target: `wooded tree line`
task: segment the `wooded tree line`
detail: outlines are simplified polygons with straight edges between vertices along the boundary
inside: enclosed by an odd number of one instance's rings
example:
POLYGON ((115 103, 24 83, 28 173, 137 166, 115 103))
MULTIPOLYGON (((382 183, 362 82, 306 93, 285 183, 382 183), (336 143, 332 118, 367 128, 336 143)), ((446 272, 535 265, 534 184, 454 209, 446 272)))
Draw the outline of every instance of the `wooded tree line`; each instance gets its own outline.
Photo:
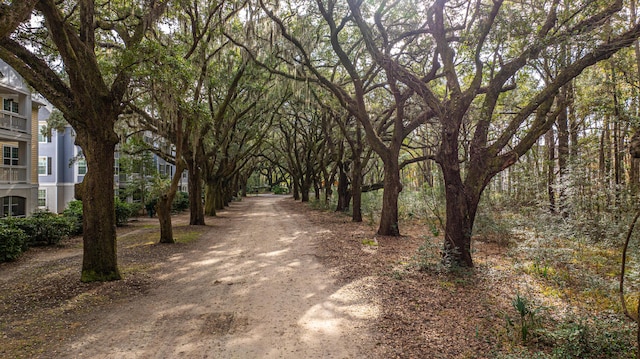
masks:
POLYGON ((500 0, 364 1, 351 0, 281 1, 125 0, 79 1, 2 1, 0 8, 0 56, 61 112, 74 129, 87 161, 88 172, 77 192, 84 205, 84 252, 82 280, 119 280, 114 213, 114 152, 117 145, 151 133, 154 139, 143 146, 176 165, 175 175, 164 187, 157 205, 162 242, 172 242, 170 206, 183 170, 188 171, 191 225, 200 225, 242 192, 251 173, 265 173, 273 184, 290 185, 294 198, 307 201, 312 192, 319 201, 337 197, 337 210, 351 209, 353 221, 362 221, 362 192, 383 190, 378 235, 399 235, 398 196, 408 182, 431 187, 439 183, 445 198, 443 258, 450 264, 472 266, 471 235, 483 193, 499 194, 518 204, 541 203, 558 216, 595 218, 602 213, 620 214, 635 205, 639 179, 638 166, 626 150, 638 125, 638 96, 640 52, 637 41, 640 34, 635 1, 500 0), (413 167, 413 178, 402 178, 413 167))

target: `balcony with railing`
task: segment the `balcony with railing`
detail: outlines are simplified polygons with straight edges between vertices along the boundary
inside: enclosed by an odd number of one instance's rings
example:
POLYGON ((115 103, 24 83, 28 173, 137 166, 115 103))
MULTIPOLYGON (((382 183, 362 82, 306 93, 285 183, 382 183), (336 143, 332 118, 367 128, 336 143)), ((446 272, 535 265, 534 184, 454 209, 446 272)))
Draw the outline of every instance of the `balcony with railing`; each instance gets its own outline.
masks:
POLYGON ((27 183, 27 166, 16 166, 0 165, 0 184, 10 184, 27 183))
POLYGON ((5 129, 14 131, 27 132, 27 120, 25 117, 13 112, 0 110, 0 129, 5 129))

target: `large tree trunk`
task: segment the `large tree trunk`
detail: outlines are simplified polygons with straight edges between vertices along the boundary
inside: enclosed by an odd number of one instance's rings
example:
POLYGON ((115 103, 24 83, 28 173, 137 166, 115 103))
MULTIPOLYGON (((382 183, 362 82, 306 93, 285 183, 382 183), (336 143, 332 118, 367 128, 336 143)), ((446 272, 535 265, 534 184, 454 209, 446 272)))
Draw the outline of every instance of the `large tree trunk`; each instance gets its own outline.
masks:
POLYGON ((84 130, 86 128, 77 128, 77 141, 81 146, 87 162, 88 170, 83 180, 81 197, 83 204, 83 259, 81 279, 84 282, 118 280, 121 276, 117 264, 116 233, 114 203, 114 153, 118 138, 112 128, 84 130))
POLYGON ((303 177, 302 181, 301 190, 301 201, 304 202, 309 202, 310 198, 309 194, 311 189, 312 181, 311 177, 308 173, 303 177))
POLYGON ((340 162, 338 164, 339 174, 337 191, 338 195, 338 199, 336 208, 335 212, 344 212, 348 211, 350 205, 351 197, 351 193, 349 190, 349 181, 347 173, 348 169, 348 165, 340 162))
POLYGON ((176 171, 172 178, 170 186, 166 193, 160 195, 156 206, 160 227, 160 236, 159 243, 176 243, 173 235, 171 215, 172 205, 173 201, 178 190, 178 186, 184 169, 184 162, 179 159, 180 155, 178 152, 176 156, 178 163, 176 167, 176 171))
MULTIPOLYGON (((472 188, 466 187, 462 180, 460 165, 458 138, 459 132, 458 120, 451 119, 451 126, 443 129, 439 163, 441 167, 445 187, 446 217, 443 250, 443 262, 448 266, 472 267, 473 263, 471 255, 471 240, 473 225, 482 188, 472 192, 472 188)), ((480 171, 486 167, 486 163, 482 163, 483 155, 476 153, 471 153, 467 170, 467 182, 475 185, 481 183, 480 171)))
POLYGON ((247 197, 247 184, 249 175, 244 174, 240 179, 239 184, 240 195, 242 197, 240 198, 247 197))
POLYGON ((558 99, 559 105, 563 107, 556 121, 558 130, 558 183, 560 184, 558 194, 558 199, 559 203, 558 208, 562 216, 568 216, 567 210, 568 206, 566 192, 564 189, 569 182, 567 176, 568 172, 569 148, 568 106, 567 99, 567 88, 563 87, 560 92, 558 99))
POLYGON ((618 95, 618 89, 616 84, 617 78, 615 64, 611 63, 612 89, 614 111, 613 140, 613 160, 614 184, 616 219, 618 218, 621 205, 621 188, 622 180, 621 176, 622 172, 622 158, 620 155, 623 144, 620 124, 622 119, 618 95))
POLYGON ((400 176, 398 158, 396 153, 395 157, 391 156, 384 161, 384 180, 383 201, 379 228, 377 232, 379 235, 400 236, 398 218, 398 200, 399 194, 402 190, 402 186, 400 180, 400 176))
POLYGON ((168 194, 162 194, 159 198, 157 202, 156 207, 160 228, 160 236, 159 243, 175 243, 175 240, 173 236, 171 217, 171 203, 173 199, 173 195, 170 199, 168 194))
POLYGON ((609 146, 609 116, 604 116, 603 130, 601 134, 600 140, 600 144, 598 153, 599 171, 599 178, 602 184, 606 179, 609 174, 608 155, 610 153, 609 146))
POLYGON ((471 255, 471 239, 473 226, 480 196, 473 195, 469 193, 465 193, 468 188, 465 188, 459 176, 449 170, 449 174, 444 176, 447 184, 445 188, 446 204, 446 215, 445 236, 443 252, 443 261, 447 266, 455 265, 465 267, 472 267, 473 263, 471 255))
POLYGON ((462 180, 457 152, 454 148, 450 156, 445 157, 441 164, 445 186, 446 212, 445 235, 443 249, 443 262, 448 266, 472 267, 473 263, 471 255, 471 240, 474 221, 483 188, 482 186, 483 180, 481 173, 482 164, 471 164, 467 171, 467 180, 465 185, 462 180))
POLYGON ((293 199, 297 201, 298 200, 300 199, 300 190, 299 181, 297 177, 293 176, 292 175, 293 193, 293 199))
POLYGON ((362 222, 362 212, 361 208, 362 196, 362 163, 358 155, 356 159, 354 155, 354 160, 352 170, 351 195, 352 193, 353 202, 352 221, 357 222, 362 222))
POLYGON ((215 184, 211 181, 207 181, 206 185, 205 194, 204 214, 208 216, 216 216, 215 193, 215 184))
POLYGON ((548 130, 545 136, 545 141, 547 145, 547 191, 549 203, 549 209, 551 213, 556 213, 555 188, 555 139, 554 132, 553 128, 548 130))
POLYGON ((325 183, 324 185, 325 203, 328 206, 331 200, 333 191, 332 188, 335 179, 336 169, 334 168, 335 169, 330 172, 332 173, 325 173, 325 180, 324 178, 325 183))
POLYGON ((197 164, 190 158, 187 165, 188 169, 188 185, 190 201, 189 200, 190 210, 190 225, 205 225, 204 216, 204 210, 202 202, 202 188, 201 171, 197 164))
POLYGON ((314 189, 314 196, 316 201, 320 201, 321 197, 320 196, 320 185, 317 180, 314 180, 314 185, 313 183, 314 189))

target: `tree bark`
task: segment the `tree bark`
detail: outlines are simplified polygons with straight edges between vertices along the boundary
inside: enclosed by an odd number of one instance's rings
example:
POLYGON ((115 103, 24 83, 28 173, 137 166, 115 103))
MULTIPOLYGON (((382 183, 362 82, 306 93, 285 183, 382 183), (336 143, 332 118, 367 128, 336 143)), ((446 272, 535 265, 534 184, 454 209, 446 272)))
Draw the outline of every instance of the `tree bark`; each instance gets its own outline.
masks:
POLYGON ((568 108, 566 92, 568 90, 564 86, 560 91, 558 98, 558 103, 562 108, 556 121, 558 130, 558 183, 560 184, 558 194, 558 210, 563 217, 568 215, 567 210, 568 206, 566 192, 564 189, 569 183, 567 166, 569 157, 569 140, 568 117, 568 108))
POLYGON ((601 134, 600 140, 600 144, 598 153, 599 171, 599 179, 603 184, 608 174, 608 164, 609 142, 609 117, 605 115, 604 119, 603 130, 601 134))
MULTIPOLYGON (((181 153, 178 148, 176 155, 176 170, 172 177, 170 186, 166 192, 159 196, 156 207, 160 228, 160 236, 159 243, 166 243, 170 244, 175 243, 175 239, 173 233, 171 214, 173 201, 177 193, 180 180, 185 167, 184 162, 181 157, 181 153)), ((183 134, 180 124, 176 132, 179 133, 178 138, 182 141, 183 134)))
POLYGON ((16 29, 19 24, 29 17, 34 8, 34 7, 38 0, 12 0, 9 5, 0 4, 0 37, 4 37, 7 36, 16 29))
POLYGON ((303 177, 302 181, 301 186, 300 192, 301 190, 301 201, 304 202, 309 202, 310 198, 309 194, 311 189, 311 177, 308 173, 303 177))
POLYGON ((370 153, 363 159, 362 156, 364 151, 364 147, 362 135, 362 131, 360 126, 356 126, 356 132, 355 141, 349 141, 352 151, 352 160, 353 164, 352 169, 352 174, 351 193, 353 200, 352 221, 357 222, 362 222, 362 199, 363 171, 363 160, 365 164, 370 160, 370 153))
POLYGON ((338 188, 337 186, 338 199, 336 208, 335 212, 347 212, 349 209, 351 198, 351 193, 349 190, 349 179, 347 173, 348 169, 348 165, 339 161, 337 165, 339 170, 338 179, 338 188))
POLYGON ((314 180, 314 185, 313 183, 314 191, 314 196, 316 201, 320 201, 321 197, 320 196, 320 186, 317 180, 314 180))
POLYGON ((293 190, 293 199, 297 201, 298 200, 300 200, 300 190, 299 181, 297 177, 293 176, 292 178, 293 190))
MULTIPOLYGON (((443 249, 443 263, 448 266, 455 265, 466 267, 472 267, 473 263, 471 255, 471 239, 473 224, 480 196, 473 197, 470 188, 466 188, 462 180, 458 155, 458 132, 457 127, 443 129, 443 138, 441 148, 441 158, 439 162, 442 170, 445 186, 446 213, 445 234, 443 249)), ((480 163, 470 164, 466 179, 473 177, 477 179, 479 175, 474 169, 485 167, 480 163)), ((470 183, 476 183, 472 179, 470 183)))
POLYGON ((204 210, 202 202, 202 186, 201 171, 196 162, 191 159, 187 162, 188 174, 188 185, 190 201, 189 200, 190 212, 190 225, 205 225, 204 214, 204 210))
POLYGON ((206 183, 205 195, 204 214, 207 216, 216 216, 215 193, 215 186, 211 181, 206 183))
POLYGON ((82 187, 83 215, 83 258, 81 278, 82 282, 104 281, 117 280, 121 278, 117 263, 116 233, 114 203, 114 153, 118 138, 108 121, 104 121, 107 125, 89 130, 82 128, 77 129, 77 143, 82 147, 87 163, 87 172, 84 178, 82 187))
POLYGON ((402 190, 402 186, 400 180, 399 164, 397 154, 395 158, 388 158, 384 163, 384 178, 383 201, 379 228, 377 232, 380 235, 399 236, 400 234, 398 222, 398 200, 399 194, 402 190))
POLYGON ((332 197, 333 191, 333 184, 335 180, 336 171, 336 167, 329 173, 325 173, 324 179, 325 183, 324 183, 325 205, 329 205, 330 202, 332 197))
POLYGON ((362 212, 361 208, 362 196, 362 181, 363 177, 362 172, 362 162, 360 159, 359 153, 356 157, 354 154, 352 170, 351 193, 353 201, 352 222, 362 222, 362 212))
POLYGON ((159 243, 171 244, 176 242, 173 236, 171 217, 171 204, 174 196, 170 196, 166 193, 159 196, 156 206, 156 209, 160 227, 160 236, 159 243))
POLYGON ((547 191, 549 203, 549 209, 551 213, 556 213, 555 190, 554 188, 555 184, 555 138, 553 129, 549 129, 545 136, 545 141, 547 145, 547 191))
POLYGON ((614 183, 615 204, 616 212, 616 220, 619 215, 619 211, 621 202, 621 186, 622 182, 621 175, 622 158, 620 155, 621 149, 624 145, 623 144, 620 124, 622 119, 618 95, 618 90, 616 82, 617 80, 615 65, 611 63, 612 92, 614 109, 613 140, 613 161, 614 183))
MULTIPOLYGON (((473 225, 479 201, 479 196, 470 196, 464 192, 468 188, 465 188, 460 180, 459 176, 456 178, 450 178, 444 182, 449 182, 445 189, 446 211, 445 238, 443 252, 443 263, 448 266, 455 265, 466 267, 472 267, 473 263, 471 255, 471 241, 473 225)), ((453 175, 450 173, 447 177, 453 175)))

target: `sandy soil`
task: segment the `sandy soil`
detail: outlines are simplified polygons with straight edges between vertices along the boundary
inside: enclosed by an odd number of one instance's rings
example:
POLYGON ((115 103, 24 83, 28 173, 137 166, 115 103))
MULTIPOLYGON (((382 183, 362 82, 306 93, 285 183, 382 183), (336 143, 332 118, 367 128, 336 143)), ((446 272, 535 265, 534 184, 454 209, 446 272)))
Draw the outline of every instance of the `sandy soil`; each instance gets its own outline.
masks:
POLYGON ((168 256, 158 275, 158 285, 151 288, 148 293, 117 302, 96 313, 91 312, 81 319, 80 328, 74 337, 49 350, 44 356, 64 358, 360 358, 370 351, 370 326, 380 311, 369 299, 372 286, 364 280, 340 287, 331 274, 318 260, 317 242, 325 230, 312 224, 301 215, 282 205, 286 198, 275 196, 261 196, 246 199, 223 212, 216 226, 207 227, 205 234, 186 251, 168 256))

